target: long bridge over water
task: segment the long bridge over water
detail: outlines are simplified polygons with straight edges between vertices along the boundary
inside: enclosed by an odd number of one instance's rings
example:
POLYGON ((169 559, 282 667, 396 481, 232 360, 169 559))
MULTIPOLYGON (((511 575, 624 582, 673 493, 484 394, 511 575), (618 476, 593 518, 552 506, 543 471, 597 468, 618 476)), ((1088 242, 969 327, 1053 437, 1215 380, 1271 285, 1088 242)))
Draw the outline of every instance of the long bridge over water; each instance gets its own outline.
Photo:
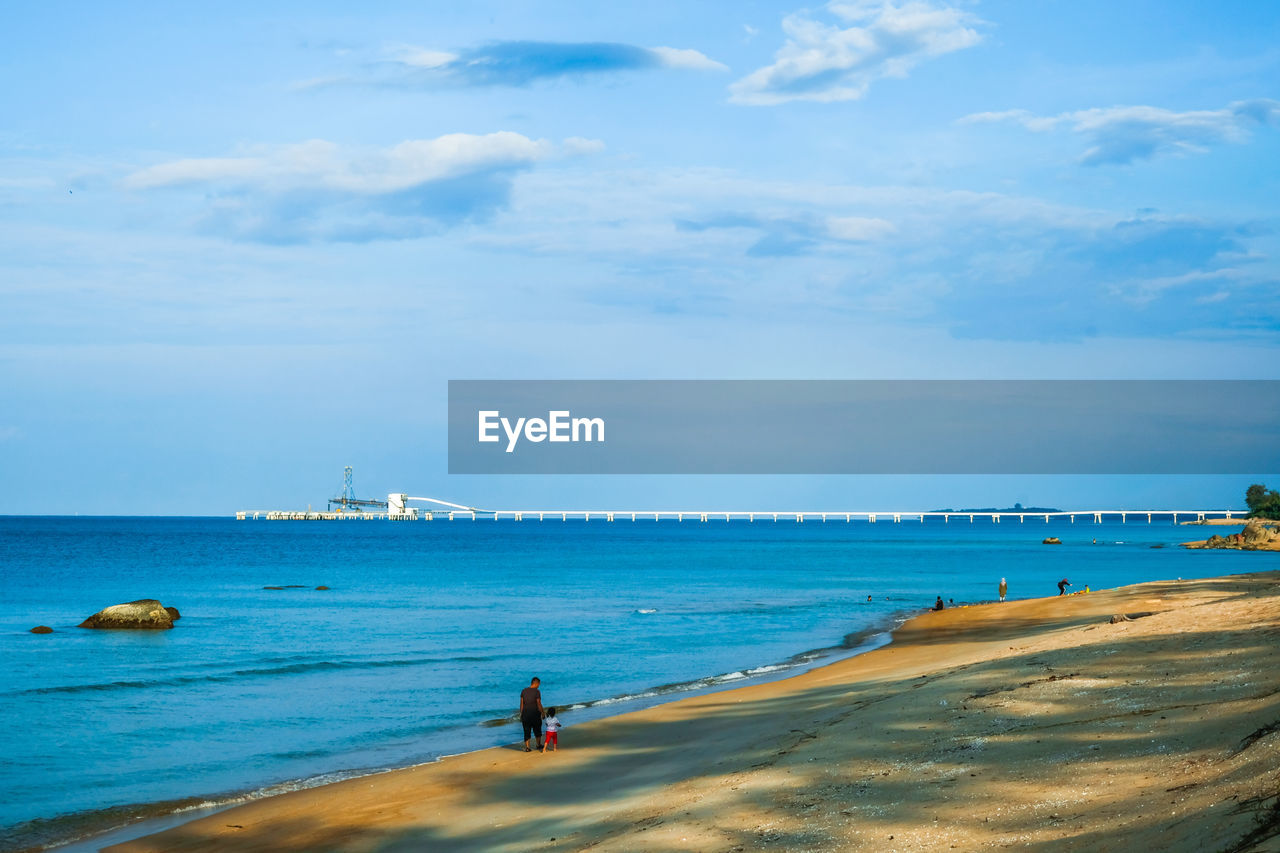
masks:
POLYGON ((842 522, 915 521, 923 524, 927 518, 949 523, 953 520, 975 523, 979 519, 993 523, 1016 519, 1019 524, 1029 520, 1047 523, 1054 519, 1076 523, 1077 518, 1099 524, 1107 518, 1127 523, 1131 518, 1149 523, 1157 522, 1204 521, 1217 518, 1244 521, 1247 514, 1244 510, 1210 509, 1100 509, 1042 512, 1015 510, 998 511, 840 510, 748 510, 486 509, 432 498, 393 493, 388 496, 386 511, 341 511, 336 512, 263 510, 243 510, 236 513, 236 519, 295 520, 388 520, 399 521, 479 519, 523 521, 664 521, 727 522, 731 521, 842 522))

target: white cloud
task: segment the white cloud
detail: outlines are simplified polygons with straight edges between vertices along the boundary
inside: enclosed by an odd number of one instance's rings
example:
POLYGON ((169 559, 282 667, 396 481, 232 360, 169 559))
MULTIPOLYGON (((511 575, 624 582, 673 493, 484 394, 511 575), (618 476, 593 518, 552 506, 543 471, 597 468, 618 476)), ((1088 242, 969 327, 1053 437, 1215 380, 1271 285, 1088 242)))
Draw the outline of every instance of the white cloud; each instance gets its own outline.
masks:
POLYGON ((728 71, 728 67, 722 63, 711 59, 697 50, 666 47, 656 47, 648 49, 658 59, 659 63, 665 67, 676 69, 697 70, 728 71))
POLYGON ((417 68, 439 68, 459 59, 458 54, 428 49, 411 45, 399 45, 389 49, 389 54, 394 61, 417 68))
POLYGON ((139 190, 197 185, 203 192, 175 196, 174 204, 197 203, 196 223, 200 230, 256 242, 287 244, 307 242, 366 242, 371 240, 416 238, 457 224, 489 220, 506 206, 514 177, 542 160, 593 154, 604 148, 600 141, 573 137, 560 144, 503 131, 484 135, 450 134, 431 139, 410 140, 385 148, 356 148, 318 139, 294 145, 260 146, 240 156, 175 160, 139 170, 123 179, 125 188, 139 190))
POLYGON ((896 227, 889 221, 879 218, 855 217, 829 217, 826 222, 828 234, 836 240, 852 242, 866 242, 884 238, 896 231, 896 227))
POLYGON ((571 154, 591 153, 604 147, 602 142, 573 138, 558 146, 545 140, 534 140, 509 130, 482 135, 455 133, 430 139, 410 140, 382 149, 351 149, 323 140, 255 149, 244 156, 183 159, 155 165, 127 175, 123 185, 134 190, 212 182, 247 183, 275 188, 310 187, 357 193, 389 193, 430 182, 486 170, 527 166, 562 151, 571 154))
POLYGON ((1256 126, 1280 124, 1280 102, 1268 98, 1233 102, 1223 109, 1179 112, 1151 106, 1120 106, 1067 112, 1054 116, 1037 116, 1024 110, 975 113, 961 119, 961 123, 1015 122, 1034 132, 1047 132, 1064 127, 1072 132, 1086 136, 1090 144, 1079 160, 1084 164, 1126 163, 1163 154, 1203 153, 1213 144, 1246 142, 1250 137, 1249 129, 1256 126))
POLYGON ((801 14, 788 16, 782 23, 788 38, 771 65, 756 70, 730 87, 733 102, 755 105, 774 105, 796 100, 827 102, 860 99, 875 80, 888 77, 905 77, 910 70, 924 60, 975 45, 982 39, 972 25, 977 21, 964 11, 919 0, 897 3, 887 0, 880 2, 831 2, 826 8, 848 26, 828 25, 801 14))

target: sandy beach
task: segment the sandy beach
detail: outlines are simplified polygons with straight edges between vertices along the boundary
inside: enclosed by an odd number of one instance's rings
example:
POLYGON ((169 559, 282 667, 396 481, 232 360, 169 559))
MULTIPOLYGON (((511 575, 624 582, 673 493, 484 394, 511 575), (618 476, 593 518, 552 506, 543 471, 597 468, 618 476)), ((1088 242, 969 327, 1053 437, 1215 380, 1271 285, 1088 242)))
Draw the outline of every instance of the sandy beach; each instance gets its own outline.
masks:
MULTIPOLYGON (((565 714, 560 753, 527 754, 514 745, 253 802, 108 850, 118 853, 150 851, 689 850, 969 850, 993 847, 1100 850, 1280 851, 1280 571, 1203 580, 1158 582, 1106 591, 926 612, 899 629, 888 647, 789 679, 717 693, 579 725, 565 714)), ((1240 563, 1270 569, 1275 558, 1259 554, 1240 563)))

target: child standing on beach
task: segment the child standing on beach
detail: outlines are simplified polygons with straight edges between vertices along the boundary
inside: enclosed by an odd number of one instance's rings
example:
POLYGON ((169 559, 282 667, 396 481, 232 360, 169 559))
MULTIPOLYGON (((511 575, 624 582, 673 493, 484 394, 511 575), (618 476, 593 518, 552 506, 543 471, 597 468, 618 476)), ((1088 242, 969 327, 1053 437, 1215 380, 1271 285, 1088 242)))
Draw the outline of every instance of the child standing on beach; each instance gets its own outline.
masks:
POLYGON ((558 731, 562 728, 562 724, 556 716, 556 707, 550 707, 546 709, 546 717, 543 723, 544 725, 545 737, 541 752, 545 753, 548 746, 552 747, 552 751, 558 751, 558 731))

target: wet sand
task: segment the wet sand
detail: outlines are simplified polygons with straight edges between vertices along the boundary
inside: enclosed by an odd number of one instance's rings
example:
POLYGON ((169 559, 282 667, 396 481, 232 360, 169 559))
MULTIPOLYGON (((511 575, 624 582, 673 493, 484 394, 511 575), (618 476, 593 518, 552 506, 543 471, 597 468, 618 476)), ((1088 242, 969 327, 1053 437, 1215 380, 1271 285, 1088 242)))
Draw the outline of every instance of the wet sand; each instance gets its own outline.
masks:
POLYGON ((517 744, 250 803, 108 850, 118 853, 149 851, 692 850, 970 850, 993 847, 1100 850, 1280 850, 1280 571, 1203 580, 1158 582, 1113 590, 924 613, 899 629, 891 646, 789 679, 698 697, 578 726, 565 714, 559 753, 524 753, 517 744), (1108 618, 1123 612, 1139 618, 1112 624, 1108 618))

